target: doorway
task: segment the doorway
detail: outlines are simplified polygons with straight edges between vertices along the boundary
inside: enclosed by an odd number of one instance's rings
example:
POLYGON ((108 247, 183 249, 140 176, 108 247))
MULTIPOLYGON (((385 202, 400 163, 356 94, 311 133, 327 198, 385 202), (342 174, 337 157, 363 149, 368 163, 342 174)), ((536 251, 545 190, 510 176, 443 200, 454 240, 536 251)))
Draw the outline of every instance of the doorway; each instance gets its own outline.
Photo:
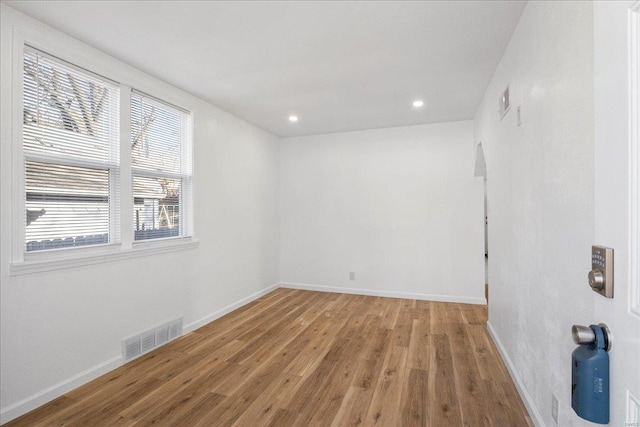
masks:
POLYGON ((485 298, 488 304, 489 299, 488 260, 489 253, 488 246, 488 208, 487 185, 487 175, 485 158, 482 143, 479 142, 476 149, 475 167, 474 176, 483 178, 484 198, 484 216, 483 220, 484 226, 484 260, 485 270, 484 268, 485 275, 484 279, 485 289, 485 298))

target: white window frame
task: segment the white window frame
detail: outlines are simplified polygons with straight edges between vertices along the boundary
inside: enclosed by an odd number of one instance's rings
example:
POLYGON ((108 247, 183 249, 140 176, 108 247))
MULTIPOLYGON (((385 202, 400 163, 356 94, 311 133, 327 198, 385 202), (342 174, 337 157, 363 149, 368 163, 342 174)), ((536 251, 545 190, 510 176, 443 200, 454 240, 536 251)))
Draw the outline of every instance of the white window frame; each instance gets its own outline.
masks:
MULTIPOLYGON (((133 89, 128 92, 130 97, 133 95, 144 97, 179 111, 185 115, 185 122, 182 128, 180 151, 180 172, 176 173, 167 171, 152 171, 145 168, 136 168, 131 166, 132 172, 131 183, 133 186, 133 175, 140 177, 158 178, 181 179, 180 204, 180 235, 176 237, 154 238, 134 241, 134 246, 141 246, 148 242, 157 242, 167 240, 172 240, 191 237, 193 228, 192 202, 193 198, 192 187, 192 169, 193 160, 192 156, 193 136, 193 115, 190 111, 154 96, 138 90, 133 89)), ((129 143, 129 157, 131 160, 131 147, 129 143)), ((131 112, 129 112, 130 119, 129 126, 131 122, 131 112)), ((134 209, 131 209, 130 214, 133 215, 134 209)), ((131 227, 132 233, 135 228, 131 227)))
MULTIPOLYGON (((130 146, 130 106, 132 85, 125 76, 111 75, 110 70, 101 68, 79 53, 63 49, 40 37, 24 33, 14 27, 12 52, 11 147, 11 207, 11 253, 10 272, 12 276, 56 270, 128 259, 138 256, 146 256, 195 248, 200 244, 193 234, 193 196, 189 193, 191 203, 183 205, 185 221, 189 221, 188 228, 183 229, 192 231, 189 236, 169 239, 151 239, 134 243, 133 226, 133 200, 130 146), (41 51, 88 71, 118 83, 120 99, 120 133, 119 200, 113 202, 113 206, 118 208, 114 220, 120 227, 120 241, 104 245, 76 247, 27 252, 25 245, 25 154, 23 148, 23 62, 25 45, 41 51)), ((193 150, 193 134, 185 149, 193 150)), ((141 92, 153 94, 155 91, 140 87, 141 92)), ((193 165, 191 171, 191 181, 193 176, 193 165)), ((168 100, 164 102, 177 105, 168 100)), ((193 121, 193 112, 189 117, 193 121)), ((192 154, 188 158, 193 159, 192 154)))
MULTIPOLYGON (((120 164, 119 145, 111 140, 108 146, 110 160, 106 162, 100 162, 92 160, 87 160, 47 153, 25 153, 23 144, 21 147, 23 159, 22 166, 28 161, 57 165, 72 166, 108 171, 109 203, 109 241, 106 245, 112 245, 120 243, 120 230, 118 206, 119 202, 120 172, 120 164)), ((23 65, 25 47, 37 54, 62 63, 66 63, 65 66, 74 69, 80 73, 85 73, 92 78, 99 79, 112 86, 115 90, 117 99, 114 103, 119 103, 120 92, 121 88, 119 83, 44 52, 31 46, 23 45, 23 65)), ((46 249, 42 251, 49 252, 71 250, 78 250, 94 246, 104 246, 105 244, 91 245, 79 247, 46 249)), ((121 119, 118 105, 110 105, 109 112, 113 109, 118 116, 118 123, 121 119)), ((23 223, 20 243, 24 248, 26 242, 23 223)), ((24 96, 24 85, 22 80, 20 98, 22 103, 24 96)), ((20 121, 20 134, 22 143, 24 121, 20 121)), ((30 257, 34 252, 25 251, 25 257, 30 257)), ((109 120, 109 126, 114 126, 113 122, 109 120)), ((23 203, 24 203, 24 196, 20 195, 23 203)), ((27 211, 24 205, 22 212, 27 211)), ((24 73, 20 76, 24 80, 24 73)), ((23 186, 25 181, 23 178, 23 186)))

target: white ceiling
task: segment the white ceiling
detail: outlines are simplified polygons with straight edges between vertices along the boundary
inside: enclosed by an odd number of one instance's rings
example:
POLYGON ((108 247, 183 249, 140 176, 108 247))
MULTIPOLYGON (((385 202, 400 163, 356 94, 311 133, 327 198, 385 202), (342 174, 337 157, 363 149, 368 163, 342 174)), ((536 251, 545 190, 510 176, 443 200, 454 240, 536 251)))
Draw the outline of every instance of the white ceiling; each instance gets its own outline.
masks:
POLYGON ((5 1, 11 6, 142 70, 210 102, 279 136, 292 136, 472 119, 526 3, 520 1, 316 2, 106 1, 5 1), (412 108, 412 100, 424 98, 425 106, 420 109, 412 108), (297 124, 287 121, 291 113, 300 116, 297 124))

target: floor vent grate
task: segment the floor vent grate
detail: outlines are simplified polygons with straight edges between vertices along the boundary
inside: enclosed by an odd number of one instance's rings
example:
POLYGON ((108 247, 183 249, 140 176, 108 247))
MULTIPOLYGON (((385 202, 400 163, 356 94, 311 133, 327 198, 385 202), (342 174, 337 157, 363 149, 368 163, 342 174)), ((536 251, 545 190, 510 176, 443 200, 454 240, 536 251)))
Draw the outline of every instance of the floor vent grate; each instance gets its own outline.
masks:
POLYGON ((126 362, 152 350, 182 335, 183 326, 183 319, 180 318, 141 333, 123 340, 122 345, 123 357, 126 362))

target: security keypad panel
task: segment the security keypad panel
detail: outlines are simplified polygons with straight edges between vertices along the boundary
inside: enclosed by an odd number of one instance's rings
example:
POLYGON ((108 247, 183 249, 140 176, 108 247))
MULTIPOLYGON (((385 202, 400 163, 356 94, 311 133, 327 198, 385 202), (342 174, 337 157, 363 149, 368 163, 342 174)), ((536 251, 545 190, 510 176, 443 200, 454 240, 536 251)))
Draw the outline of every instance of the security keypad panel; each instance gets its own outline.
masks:
POLYGON ((589 284, 594 291, 608 298, 613 298, 613 285, 614 281, 613 272, 613 249, 600 246, 592 246, 592 270, 590 271, 588 276, 589 284))

